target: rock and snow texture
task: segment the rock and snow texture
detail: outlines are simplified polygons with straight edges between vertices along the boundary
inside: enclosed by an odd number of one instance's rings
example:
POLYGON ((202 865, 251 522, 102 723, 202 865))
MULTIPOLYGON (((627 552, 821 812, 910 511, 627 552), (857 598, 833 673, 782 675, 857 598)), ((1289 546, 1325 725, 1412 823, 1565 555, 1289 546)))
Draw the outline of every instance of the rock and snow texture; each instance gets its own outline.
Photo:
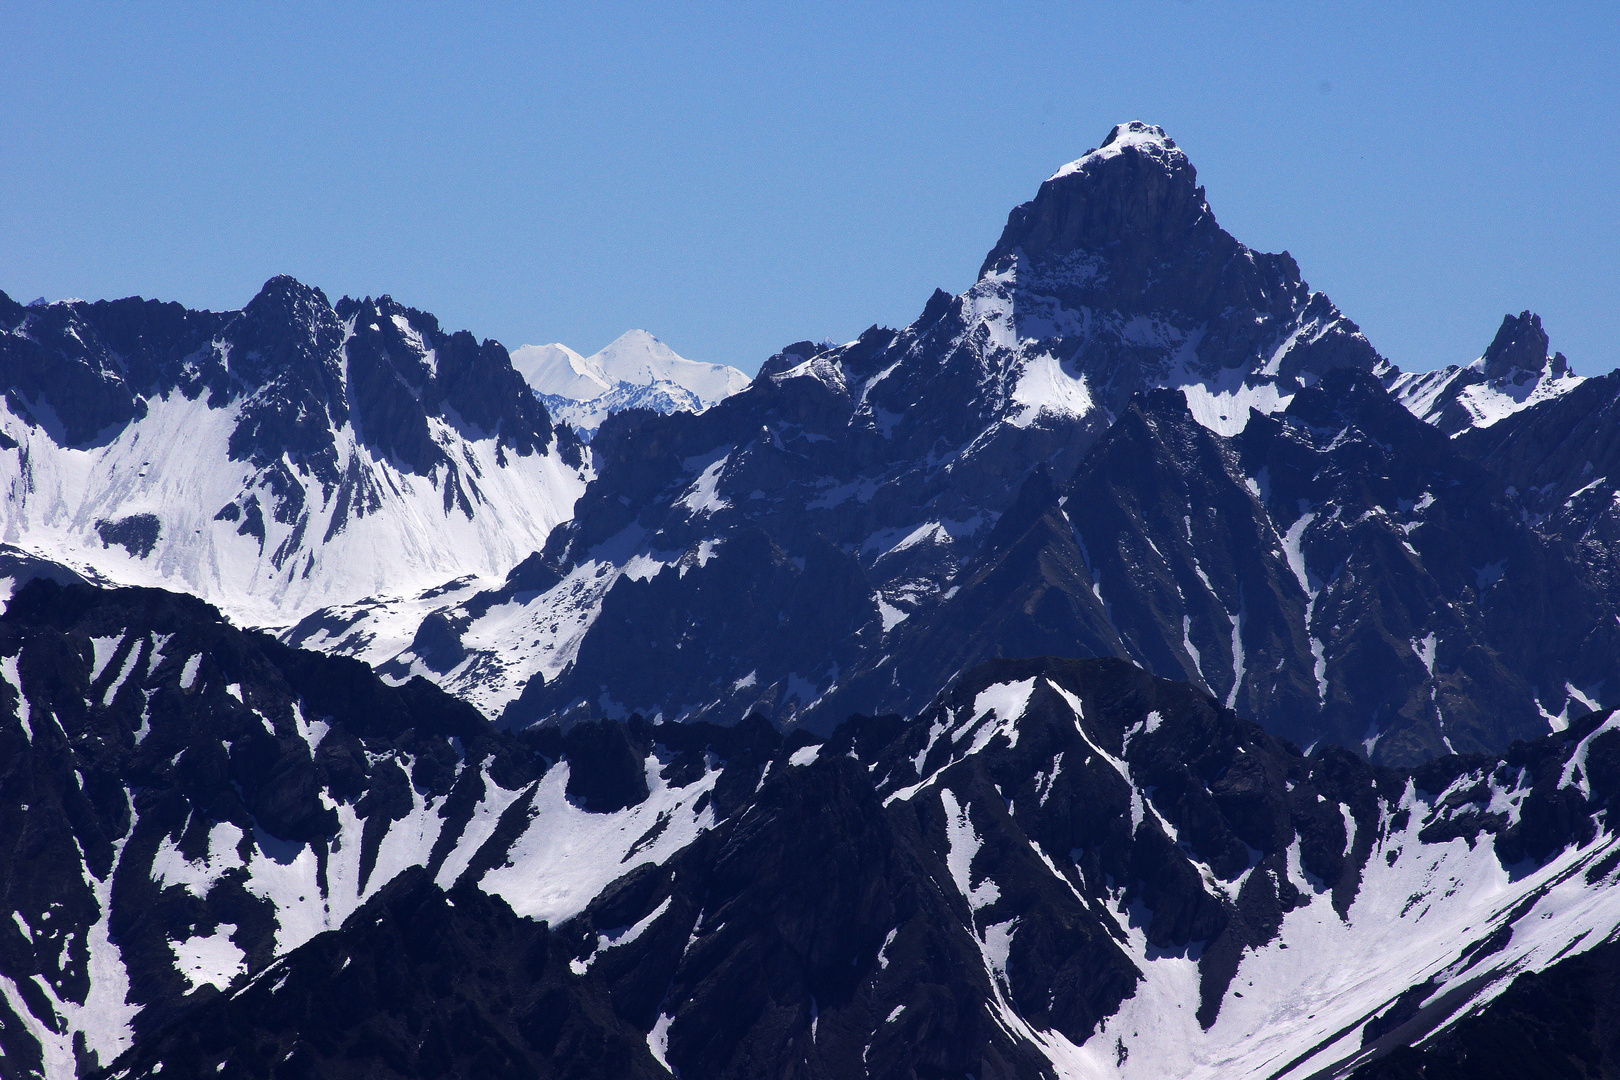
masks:
MULTIPOLYGON (((1620 654, 1614 574, 1541 524, 1563 510, 1527 508, 1531 485, 1475 466, 1475 435, 1521 429, 1517 421, 1608 388, 1601 379, 1450 442, 1397 404, 1401 377, 1324 295, 1309 290, 1290 256, 1253 252, 1218 228, 1189 160, 1160 129, 1131 123, 1044 183, 1034 200, 1014 210, 976 285, 957 297, 939 291, 902 331, 874 327, 846 346, 795 343, 767 361, 754 384, 696 416, 627 415, 606 425, 593 443, 600 470, 569 523, 497 590, 470 585, 424 605, 361 605, 322 613, 291 633, 293 643, 356 654, 396 677, 421 675, 516 723, 570 715, 738 719, 753 711, 825 729, 851 712, 914 711, 973 663, 999 655, 1124 656, 1164 676, 1188 679, 1305 746, 1325 737, 1400 764, 1455 749, 1493 751, 1617 699, 1606 670, 1620 654)), ((1512 322, 1489 353, 1492 378, 1512 378, 1546 342, 1529 316, 1512 322)), ((1579 485, 1534 488, 1576 499, 1586 522, 1601 521, 1603 460, 1579 485)), ((1562 454, 1574 477, 1601 436, 1606 419, 1562 454)), ((1542 435, 1512 444, 1537 461, 1542 435)))
POLYGON ((99 1063, 117 1076, 212 1075, 228 1057, 234 1065, 376 1061, 403 1074, 492 1054, 580 1076, 817 1075, 1039 1077, 1303 1077, 1338 1071, 1445 1029, 1528 973, 1581 954, 1620 930, 1615 813, 1620 807, 1620 724, 1598 714, 1498 758, 1442 758, 1411 772, 1375 769, 1336 747, 1303 754, 1189 685, 1154 679, 1122 660, 998 661, 969 672, 951 694, 913 718, 855 719, 827 737, 782 734, 756 718, 737 727, 609 721, 511 734, 419 680, 394 689, 354 662, 300 652, 231 628, 191 597, 32 583, 0 621, 0 736, 8 750, 0 817, 33 855, 0 863, 16 916, 0 928, 0 1044, 15 1075, 65 1079, 99 1063))
POLYGON ((1613 380, 1575 380, 1531 314, 1507 320, 1481 362, 1425 389, 1387 364, 1329 300, 1305 286, 1291 257, 1249 250, 1218 227, 1189 160, 1160 129, 1133 122, 1055 174, 1010 219, 974 286, 957 297, 938 292, 906 329, 872 329, 842 347, 799 342, 767 361, 758 380, 684 361, 639 331, 588 359, 557 346, 520 350, 517 363, 539 387, 585 396, 591 408, 634 395, 674 394, 663 406, 621 414, 593 435, 597 479, 569 425, 553 427, 497 344, 441 333, 433 319, 387 300, 326 304, 321 294, 280 278, 242 312, 217 314, 135 301, 3 308, 7 394, 0 419, 0 469, 10 468, 5 537, 22 555, 14 571, 165 584, 199 593, 253 624, 295 624, 289 642, 364 658, 397 679, 419 674, 516 723, 569 714, 736 719, 755 709, 787 722, 836 723, 847 711, 915 710, 978 659, 1025 652, 1120 656, 1208 687, 1234 707, 1303 741, 1347 740, 1392 763, 1453 749, 1492 750, 1618 698, 1603 669, 1616 654, 1611 537, 1620 537, 1609 459, 1613 380), (1132 500, 1172 484, 1232 502, 1224 515, 1132 500), (1086 465, 1100 439, 1129 470, 1152 464, 1136 496, 1086 465), (1454 448, 1432 447, 1397 410, 1376 407, 1377 385, 1448 435, 1454 448), (1500 391, 1528 405, 1483 428, 1463 406, 1500 391), (1049 476, 1053 501, 1000 525, 1038 470, 1049 476), (1177 390, 1197 430, 1159 404, 1141 413, 1143 392, 1177 390), (1349 418, 1320 399, 1327 383, 1361 403, 1349 418), (1151 413, 1176 430, 1161 440, 1139 422, 1151 413))
POLYGON ((0 495, 0 540, 30 555, 117 582, 160 585, 201 595, 248 623, 287 624, 317 608, 383 594, 414 594, 470 574, 499 579, 568 516, 589 475, 583 450, 569 431, 555 430, 497 343, 442 331, 433 317, 382 298, 329 304, 320 292, 284 277, 274 279, 240 312, 213 313, 135 299, 22 308, 0 294, 0 495))
POLYGON ((1549 353, 1549 339, 1537 315, 1527 311, 1517 316, 1507 315, 1485 354, 1466 366, 1451 366, 1431 371, 1396 375, 1388 385, 1399 401, 1421 418, 1452 437, 1471 428, 1488 427, 1515 413, 1566 394, 1585 381, 1571 371, 1562 353, 1549 353))
MULTIPOLYGON (((854 342, 829 349, 803 341, 768 361, 753 384, 698 415, 618 424, 599 453, 609 464, 572 527, 547 547, 542 577, 441 611, 457 642, 450 671, 401 655, 400 662, 497 713, 520 694, 617 651, 610 632, 591 645, 597 617, 639 619, 625 604, 684 604, 672 574, 719 614, 730 581, 749 576, 770 592, 728 619, 725 633, 696 633, 686 646, 674 626, 638 646, 651 658, 679 656, 681 679, 645 678, 664 697, 655 701, 633 687, 581 687, 592 706, 697 715, 715 705, 714 686, 732 687, 727 716, 762 702, 779 714, 819 701, 866 648, 949 588, 949 579, 984 538, 1035 461, 1065 476, 1137 392, 1159 384, 1191 388, 1202 418, 1226 431, 1246 420, 1250 405, 1277 408, 1332 367, 1387 368, 1353 324, 1302 282, 1290 256, 1254 253, 1218 228, 1185 155, 1158 130, 1135 124, 1117 127, 1104 146, 1043 184, 1035 200, 1015 210, 978 283, 960 297, 937 292, 916 322, 900 332, 873 327, 854 342), (782 604, 796 632, 767 633, 782 604), (781 646, 790 639, 815 646, 793 657, 781 646), (737 670, 719 670, 730 649, 737 670)), ((362 619, 348 636, 374 662, 390 661, 362 619)), ((938 687, 912 688, 925 700, 938 687)))
MULTIPOLYGON (((483 1054, 581 1076, 823 1075, 1029 1077, 1342 1075, 1415 1040, 1447 1045, 1523 975, 1559 971, 1620 931, 1620 725, 1616 718, 1620 375, 1574 381, 1530 315, 1508 320, 1473 376, 1407 380, 1283 256, 1252 253, 1217 227, 1186 157, 1159 129, 1132 123, 1041 185, 962 296, 936 293, 915 323, 839 346, 790 345, 747 388, 689 416, 635 410, 603 425, 589 451, 550 423, 502 351, 384 299, 339 302, 279 278, 240 313, 144 303, 0 305, 0 462, 9 488, 0 580, 19 591, 0 621, 0 877, 14 916, 0 927, 0 1056, 13 1074, 65 1079, 114 1060, 113 1076, 332 1071, 368 1054, 401 1071, 480 1074, 483 1054), (166 582, 214 596, 243 620, 298 623, 278 638, 234 629, 194 597, 72 584, 82 578, 166 582)), ((592 373, 557 351, 583 393, 592 373)))
POLYGON ((586 435, 594 433, 608 415, 633 408, 650 409, 661 414, 702 411, 748 386, 749 379, 743 372, 728 366, 689 360, 679 356, 662 341, 643 330, 631 330, 588 358, 561 344, 526 345, 512 352, 513 362, 557 421, 569 423, 586 435))

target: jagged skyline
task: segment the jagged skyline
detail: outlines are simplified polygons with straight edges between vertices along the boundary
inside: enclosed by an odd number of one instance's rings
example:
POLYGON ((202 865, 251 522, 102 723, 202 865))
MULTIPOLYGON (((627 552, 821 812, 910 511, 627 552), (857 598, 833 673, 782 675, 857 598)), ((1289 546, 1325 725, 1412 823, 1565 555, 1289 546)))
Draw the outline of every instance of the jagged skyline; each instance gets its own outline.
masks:
POLYGON ((1464 23, 1435 7, 1318 9, 1170 4, 1103 11, 1037 3, 1012 12, 751 13, 746 23, 714 8, 651 16, 610 5, 575 15, 541 11, 399 11, 362 5, 328 16, 218 9, 182 19, 149 12, 7 10, 11 62, 0 82, 0 226, 8 237, 0 287, 16 299, 142 295, 215 309, 237 306, 271 275, 287 273, 339 295, 390 295, 508 345, 562 341, 587 352, 641 326, 685 356, 753 370, 789 341, 851 340, 873 322, 903 327, 932 288, 966 289, 1007 208, 1031 196, 1030 181, 1081 155, 1112 124, 1136 118, 1164 126, 1199 162, 1220 219, 1260 251, 1289 250, 1385 355, 1408 371, 1473 360, 1504 313, 1534 310, 1579 374, 1599 374, 1617 364, 1620 220, 1610 193, 1620 150, 1607 138, 1620 105, 1608 58, 1620 43, 1614 11, 1594 6, 1493 13, 1464 23))

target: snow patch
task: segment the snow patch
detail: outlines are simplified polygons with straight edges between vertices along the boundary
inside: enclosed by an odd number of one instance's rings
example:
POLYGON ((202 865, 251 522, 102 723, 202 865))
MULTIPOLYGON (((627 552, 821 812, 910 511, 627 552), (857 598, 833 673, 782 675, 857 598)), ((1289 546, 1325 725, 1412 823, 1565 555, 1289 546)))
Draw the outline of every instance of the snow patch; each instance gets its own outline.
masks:
POLYGON ((229 939, 238 929, 234 924, 220 923, 213 934, 194 936, 183 941, 171 941, 170 946, 175 956, 178 969, 185 976, 193 991, 206 983, 222 990, 228 989, 232 981, 247 970, 245 952, 229 939))

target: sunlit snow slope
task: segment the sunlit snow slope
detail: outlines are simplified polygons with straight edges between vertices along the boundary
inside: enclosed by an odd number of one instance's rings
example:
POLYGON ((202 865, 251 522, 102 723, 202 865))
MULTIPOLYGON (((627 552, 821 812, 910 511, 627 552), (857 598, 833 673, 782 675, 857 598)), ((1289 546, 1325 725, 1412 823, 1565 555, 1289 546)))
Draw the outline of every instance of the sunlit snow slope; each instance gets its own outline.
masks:
POLYGON ((161 585, 203 596, 249 624, 287 624, 316 608, 382 594, 414 594, 459 578, 501 577, 566 518, 589 476, 583 452, 569 432, 556 432, 498 344, 442 331, 433 317, 389 300, 340 301, 335 310, 317 290, 277 277, 242 311, 215 313, 138 300, 22 307, 0 295, 0 491, 0 540, 33 554, 119 582, 161 585))

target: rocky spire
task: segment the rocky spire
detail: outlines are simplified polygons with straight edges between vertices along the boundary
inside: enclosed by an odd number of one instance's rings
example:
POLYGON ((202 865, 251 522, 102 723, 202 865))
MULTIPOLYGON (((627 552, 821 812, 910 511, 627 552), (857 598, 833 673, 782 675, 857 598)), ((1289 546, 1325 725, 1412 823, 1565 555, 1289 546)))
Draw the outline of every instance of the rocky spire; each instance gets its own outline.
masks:
POLYGON ((1493 341, 1482 356, 1484 377, 1490 381, 1510 376, 1517 371, 1541 372, 1549 369, 1554 377, 1561 377, 1568 370, 1567 361, 1561 353, 1548 356, 1549 339, 1537 314, 1525 310, 1517 316, 1506 315, 1493 341))

